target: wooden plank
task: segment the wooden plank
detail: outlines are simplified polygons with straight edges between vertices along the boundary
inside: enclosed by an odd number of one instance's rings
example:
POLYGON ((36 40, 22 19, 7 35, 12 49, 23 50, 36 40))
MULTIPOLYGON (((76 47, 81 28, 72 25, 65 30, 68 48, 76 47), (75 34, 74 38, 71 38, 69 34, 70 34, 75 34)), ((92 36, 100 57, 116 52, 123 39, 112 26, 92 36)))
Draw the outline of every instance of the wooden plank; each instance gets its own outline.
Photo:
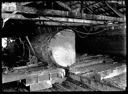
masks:
MULTIPOLYGON (((103 91, 122 91, 122 89, 118 88, 106 83, 104 83, 100 80, 115 76, 122 74, 126 72, 126 66, 125 64, 121 65, 123 64, 113 64, 115 65, 110 64, 110 66, 108 63, 108 66, 103 66, 105 65, 101 66, 97 67, 97 68, 95 67, 96 65, 92 68, 96 71, 98 72, 92 72, 94 71, 90 72, 89 71, 86 73, 81 74, 77 75, 72 73, 70 73, 70 77, 75 80, 80 81, 82 81, 89 86, 95 89, 103 91), (104 76, 103 76, 102 72, 104 69, 104 76), (101 71, 101 75, 100 73, 101 71)), ((86 69, 89 67, 85 68, 86 69)))
POLYGON ((24 5, 22 6, 27 5, 32 3, 34 2, 29 1, 31 2, 21 2, 20 5, 24 5))
POLYGON ((21 70, 17 70, 17 72, 14 72, 6 74, 2 74, 2 83, 6 83, 14 81, 23 80, 21 79, 26 79, 27 77, 31 77, 33 75, 44 75, 50 73, 59 73, 65 70, 63 69, 58 68, 56 69, 44 69, 44 67, 40 66, 42 67, 36 67, 23 69, 21 70))
POLYGON ((28 86, 33 84, 38 83, 38 75, 32 75, 34 76, 27 77, 26 80, 25 85, 28 86))
POLYGON ((61 78, 57 77, 55 78, 51 78, 51 83, 53 84, 57 83, 61 84, 62 82, 66 80, 66 78, 61 78))
POLYGON ((42 21, 40 22, 36 22, 37 25, 44 25, 45 23, 45 25, 58 26, 80 26, 84 25, 85 26, 89 26, 89 24, 81 23, 74 23, 62 22, 64 23, 50 21, 42 21))
MULTIPOLYGON (((89 91, 87 90, 92 91, 97 91, 97 89, 92 87, 88 85, 84 82, 83 83, 83 79, 81 79, 81 77, 77 75, 72 76, 76 78, 69 77, 67 80, 68 81, 71 83, 75 84, 77 86, 75 87, 83 90, 81 91, 89 91), (80 82, 78 79, 75 79, 79 77, 80 78, 80 82)), ((72 75, 73 75, 73 74, 72 73, 72 75)), ((90 78, 90 80, 91 80, 91 79, 90 78)), ((87 79, 87 81, 88 81, 88 80, 87 79)))
POLYGON ((80 84, 79 85, 71 82, 69 81, 65 81, 64 84, 64 86, 68 88, 72 91, 92 91, 88 88, 86 88, 79 86, 80 84))
POLYGON ((58 91, 71 91, 60 84, 56 83, 54 85, 53 83, 53 88, 57 90, 58 91))
POLYGON ((23 69, 30 67, 37 67, 39 65, 37 64, 33 64, 26 66, 15 67, 12 69, 16 70, 23 69))
POLYGON ((47 80, 39 83, 37 83, 30 85, 30 91, 38 91, 44 89, 51 88, 52 86, 52 85, 49 80, 47 81, 47 80))
POLYGON ((104 79, 112 78, 113 77, 121 74, 126 73, 126 65, 121 65, 123 66, 116 67, 113 69, 111 69, 104 71, 98 73, 101 75, 101 80, 104 79))
MULTIPOLYGON (((72 72, 76 70, 77 70, 77 68, 90 66, 93 65, 95 66, 95 64, 99 64, 103 63, 103 59, 99 60, 98 59, 96 60, 92 60, 87 62, 85 59, 85 63, 83 62, 84 63, 79 63, 77 64, 76 62, 76 65, 70 67, 70 71, 72 71, 72 72)), ((74 73, 80 73, 78 72, 80 71, 76 72, 74 73)), ((84 72, 84 71, 83 70, 83 72, 84 72)))
MULTIPOLYGON (((2 83, 6 83, 15 81, 24 79, 31 76, 31 73, 26 73, 28 72, 24 73, 26 72, 17 72, 17 73, 3 74, 2 75, 2 83)), ((27 71, 27 70, 26 69, 26 71, 27 71)))
POLYGON ((50 74, 41 74, 43 75, 38 75, 38 82, 41 82, 45 80, 50 80, 50 74))
POLYGON ((70 12, 71 9, 68 5, 60 1, 56 1, 57 3, 58 4, 64 8, 68 9, 70 12))
MULTIPOLYGON (((86 85, 90 88, 95 91, 124 91, 122 89, 115 87, 110 86, 104 83, 101 83, 101 82, 91 78, 85 77, 79 75, 75 75, 75 76, 79 76, 81 80, 80 79, 81 83, 81 84, 85 84, 86 85)), ((70 78, 77 81, 78 80, 73 78, 75 77, 72 77, 70 78)), ((73 74, 72 73, 72 75, 73 75, 73 74)))
MULTIPOLYGON (((78 74, 85 73, 90 71, 94 71, 99 72, 103 71, 117 67, 123 65, 118 63, 117 64, 109 63, 100 63, 102 64, 97 64, 88 66, 82 66, 78 67, 74 68, 76 67, 70 69, 72 70, 69 70, 73 73, 78 74)), ((86 63, 84 64, 86 65, 86 63)))
POLYGON ((125 90, 126 90, 127 85, 127 81, 125 80, 127 80, 126 75, 126 73, 122 73, 124 74, 121 74, 117 76, 111 78, 105 79, 103 79, 103 82, 111 85, 122 89, 125 90))

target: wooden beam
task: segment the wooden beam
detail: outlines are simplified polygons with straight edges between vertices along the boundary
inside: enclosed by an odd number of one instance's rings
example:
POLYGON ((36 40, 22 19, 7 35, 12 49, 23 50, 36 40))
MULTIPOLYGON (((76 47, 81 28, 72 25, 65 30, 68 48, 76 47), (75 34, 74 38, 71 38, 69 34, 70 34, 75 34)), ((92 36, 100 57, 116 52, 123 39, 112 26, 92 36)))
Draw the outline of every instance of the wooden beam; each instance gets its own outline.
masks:
POLYGON ((71 6, 72 10, 77 9, 75 8, 80 8, 81 6, 80 2, 79 4, 77 4, 73 6, 71 6))
MULTIPOLYGON (((83 76, 81 75, 77 75, 70 73, 70 76, 69 76, 71 80, 69 81, 73 82, 71 81, 79 82, 81 84, 85 85, 91 89, 95 91, 122 91, 124 90, 113 86, 111 86, 105 83, 103 83, 97 80, 90 77, 83 76)), ((97 74, 97 76, 98 76, 98 75, 97 74)))
POLYGON ((68 9, 70 12, 71 9, 68 5, 60 1, 57 1, 55 2, 64 8, 68 9))
POLYGON ((117 76, 121 74, 126 73, 126 65, 121 65, 123 66, 119 66, 113 69, 111 69, 104 71, 99 72, 100 76, 101 76, 101 80, 104 79, 113 78, 111 77, 117 76), (112 72, 111 73, 111 71, 112 71, 112 72), (106 75, 107 74, 109 75, 106 75))
POLYGON ((98 1, 98 2, 91 4, 90 4, 84 7, 90 7, 99 3, 101 3, 101 1, 98 1))
POLYGON ((27 5, 32 3, 34 2, 22 2, 19 4, 23 5, 27 5))
POLYGON ((11 15, 7 13, 2 13, 2 18, 4 18, 2 19, 7 18, 11 16, 11 19, 17 19, 21 20, 19 19, 26 20, 35 20, 35 21, 39 20, 42 21, 40 20, 44 21, 48 21, 59 22, 63 22, 76 23, 90 24, 104 24, 104 22, 102 21, 95 21, 91 20, 79 19, 70 18, 58 17, 48 17, 50 16, 45 17, 41 16, 40 18, 26 18, 23 16, 19 14, 11 15))
POLYGON ((125 0, 119 1, 114 1, 110 0, 106 2, 111 3, 115 3, 116 4, 117 3, 121 5, 124 5, 125 7, 125 0))
MULTIPOLYGON (((126 17, 122 18, 114 17, 107 16, 95 15, 82 13, 82 16, 79 12, 75 12, 69 11, 71 12, 67 11, 53 10, 52 9, 40 10, 34 9, 36 8, 29 7, 18 5, 17 5, 15 9, 14 7, 14 9, 10 11, 11 10, 7 10, 10 8, 3 8, 1 9, 5 11, 2 12, 11 11, 9 12, 16 11, 19 13, 33 14, 41 16, 42 15, 47 15, 54 16, 52 15, 56 16, 69 17, 85 19, 96 20, 104 20, 108 21, 106 20, 114 21, 125 22, 126 21, 126 17)), ((8 7, 7 5, 6 7, 8 7)))
POLYGON ((20 14, 21 13, 34 14, 36 14, 38 10, 36 8, 23 6, 18 3, 17 4, 17 10, 20 14))
POLYGON ((121 23, 123 24, 113 24, 101 25, 97 25, 93 27, 102 27, 103 28, 108 27, 112 27, 113 26, 114 27, 119 26, 117 27, 126 25, 126 23, 121 23))
POLYGON ((10 3, 2 3, 2 12, 12 12, 17 10, 16 6, 17 8, 16 2, 12 2, 10 3))
POLYGON ((38 25, 45 25, 43 24, 47 25, 60 26, 89 26, 89 24, 76 23, 68 23, 66 22, 62 23, 56 22, 44 21, 45 22, 41 22, 43 23, 38 25))
POLYGON ((49 10, 51 9, 47 10, 41 11, 38 13, 45 15, 54 15, 59 16, 72 17, 85 19, 98 20, 107 20, 110 21, 108 20, 113 21, 125 22, 126 21, 126 17, 122 18, 116 17, 105 16, 99 15, 95 15, 82 13, 82 15, 76 12, 60 11, 61 10, 49 10))
MULTIPOLYGON (((60 75, 58 74, 63 73, 64 69, 59 68, 55 69, 47 69, 42 66, 38 66, 38 67, 24 68, 25 69, 14 70, 14 72, 6 74, 2 74, 2 83, 6 83, 20 80, 25 79, 34 75, 37 75, 39 77, 41 74, 43 77, 43 74, 45 78, 46 76, 46 75, 50 73, 50 75, 51 77, 51 74, 55 74, 60 75)), ((54 77, 57 78, 59 77, 54 77)))
POLYGON ((37 83, 30 85, 30 91, 38 91, 43 89, 47 89, 52 87, 52 83, 51 85, 50 80, 46 80, 44 81, 43 81, 39 83, 37 83))
POLYGON ((122 17, 123 19, 124 15, 119 12, 119 11, 112 7, 105 1, 106 5, 116 14, 120 17, 122 17))

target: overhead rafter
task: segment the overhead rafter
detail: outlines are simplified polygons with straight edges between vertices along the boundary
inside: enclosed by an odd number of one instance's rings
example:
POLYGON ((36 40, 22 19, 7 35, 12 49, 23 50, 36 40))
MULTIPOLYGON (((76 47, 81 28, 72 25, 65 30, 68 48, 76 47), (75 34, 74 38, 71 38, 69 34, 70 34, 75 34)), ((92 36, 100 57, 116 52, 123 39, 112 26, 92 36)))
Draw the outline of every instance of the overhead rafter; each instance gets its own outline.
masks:
POLYGON ((79 1, 75 2, 74 2, 69 5, 73 6, 77 4, 80 4, 82 2, 77 2, 79 1))
POLYGON ((74 6, 71 6, 72 10, 77 9, 75 8, 80 8, 81 6, 80 2, 79 4, 75 4, 74 6))
POLYGON ((27 5, 32 3, 34 2, 21 2, 21 5, 27 5))
MULTIPOLYGON (((14 8, 14 11, 18 11, 16 12, 23 14, 21 13, 26 14, 34 14, 40 16, 44 16, 42 15, 50 16, 48 15, 53 16, 54 15, 55 16, 68 17, 72 18, 70 17, 77 18, 85 19, 94 20, 104 20, 108 21, 106 20, 114 21, 125 22, 126 21, 126 17, 122 18, 116 17, 105 16, 97 15, 87 14, 83 13, 81 14, 78 12, 66 11, 54 10, 50 9, 40 10, 35 8, 24 6, 18 5, 17 5, 15 10, 14 8)), ((9 11, 8 8, 3 9, 3 8, 1 9, 5 11, 2 11, 3 13, 7 11, 9 11)))
MULTIPOLYGON (((93 11, 98 10, 103 8, 103 7, 98 7, 92 10, 95 10, 93 11)), ((106 9, 106 7, 104 7, 104 9, 106 9)))
POLYGON ((70 12, 71 9, 68 5, 60 1, 57 1, 55 2, 64 8, 69 10, 70 12))
POLYGON ((106 5, 112 10, 113 10, 114 14, 115 13, 120 17, 124 17, 124 15, 122 14, 117 10, 109 5, 109 3, 105 1, 106 5))
POLYGON ((95 5, 99 3, 101 3, 101 1, 97 1, 99 2, 96 2, 92 4, 90 4, 84 7, 90 7, 95 5))
POLYGON ((114 0, 116 1, 112 0, 106 1, 109 3, 119 3, 117 4, 125 6, 125 0, 120 0, 118 1, 114 0))
POLYGON ((2 18, 6 18, 11 16, 10 20, 11 19, 15 19, 24 20, 28 20, 39 21, 37 20, 42 21, 48 21, 59 22, 63 22, 76 23, 90 24, 104 24, 104 22, 102 21, 95 21, 91 20, 79 19, 70 18, 60 17, 48 17, 50 16, 45 17, 41 16, 36 18, 27 18, 21 15, 22 14, 17 14, 13 15, 13 16, 8 13, 2 13, 2 18))

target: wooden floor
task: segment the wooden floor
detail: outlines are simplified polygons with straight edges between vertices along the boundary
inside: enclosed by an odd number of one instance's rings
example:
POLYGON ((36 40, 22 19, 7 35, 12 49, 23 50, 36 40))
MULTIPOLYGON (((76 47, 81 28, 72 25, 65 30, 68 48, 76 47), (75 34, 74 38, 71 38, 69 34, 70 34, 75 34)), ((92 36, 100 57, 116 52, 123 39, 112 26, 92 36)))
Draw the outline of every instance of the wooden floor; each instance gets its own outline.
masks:
MULTIPOLYGON (((64 91, 68 92, 77 91, 124 91, 126 87, 126 64, 124 62, 120 63, 113 63, 113 60, 107 59, 106 63, 102 63, 101 57, 100 55, 100 59, 98 55, 98 61, 96 58, 93 60, 89 61, 89 65, 85 62, 84 63, 80 63, 74 67, 69 72, 65 80, 61 83, 54 83, 51 88, 39 90, 34 92, 54 92, 58 91, 62 92, 64 91), (110 78, 105 78, 107 75, 108 77, 110 73, 112 76, 115 72, 117 75, 110 78), (122 74, 117 74, 117 73, 121 73, 122 74), (105 71, 108 70, 110 71, 105 71), (103 79, 100 78, 102 77, 103 79)), ((1 86, 3 86, 2 89, 4 92, 30 92, 30 88, 25 86, 19 82, 13 82, 9 83, 6 83, 1 86)), ((83 58, 82 56, 81 62, 85 61, 85 59, 86 59, 87 62, 87 59, 88 58, 83 58)), ((92 57, 94 58, 93 55, 92 57)), ((85 55, 84 57, 86 57, 85 55)), ((35 74, 35 71, 34 72, 35 74)))
MULTIPOLYGON (((126 78, 125 80, 126 74, 121 74, 121 75, 114 77, 110 79, 106 79, 104 82, 104 83, 99 82, 95 81, 97 82, 93 81, 89 82, 91 84, 89 85, 85 83, 83 83, 83 80, 79 81, 71 78, 68 78, 63 82, 61 84, 57 83, 53 84, 53 87, 48 89, 38 90, 40 91, 34 91, 37 92, 56 92, 60 91, 61 92, 65 91, 68 92, 72 92, 77 91, 75 92, 81 91, 85 91, 83 92, 90 91, 124 91, 126 86, 126 78), (106 84, 107 82, 107 86, 106 84)), ((8 85, 6 84, 7 85, 3 85, 3 92, 30 92, 29 89, 29 87, 25 87, 23 84, 19 83, 18 83, 14 82, 16 83, 11 83, 9 84, 8 82, 8 85)))

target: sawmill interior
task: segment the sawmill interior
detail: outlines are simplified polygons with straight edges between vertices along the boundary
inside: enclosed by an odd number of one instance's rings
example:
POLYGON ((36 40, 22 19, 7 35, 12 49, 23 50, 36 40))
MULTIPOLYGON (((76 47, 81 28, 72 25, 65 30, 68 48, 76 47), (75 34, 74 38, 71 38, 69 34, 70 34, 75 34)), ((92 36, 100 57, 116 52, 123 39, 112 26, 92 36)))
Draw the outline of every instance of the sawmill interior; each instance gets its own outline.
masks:
POLYGON ((2 7, 1 11, 2 19, 2 28, 1 32, 2 48, 1 62, 2 66, 2 92, 37 92, 76 91, 125 91, 127 86, 126 75, 126 10, 126 5, 124 0, 98 0, 92 1, 87 0, 73 1, 58 1, 40 0, 42 1, 6 2, 2 2, 2 7))

